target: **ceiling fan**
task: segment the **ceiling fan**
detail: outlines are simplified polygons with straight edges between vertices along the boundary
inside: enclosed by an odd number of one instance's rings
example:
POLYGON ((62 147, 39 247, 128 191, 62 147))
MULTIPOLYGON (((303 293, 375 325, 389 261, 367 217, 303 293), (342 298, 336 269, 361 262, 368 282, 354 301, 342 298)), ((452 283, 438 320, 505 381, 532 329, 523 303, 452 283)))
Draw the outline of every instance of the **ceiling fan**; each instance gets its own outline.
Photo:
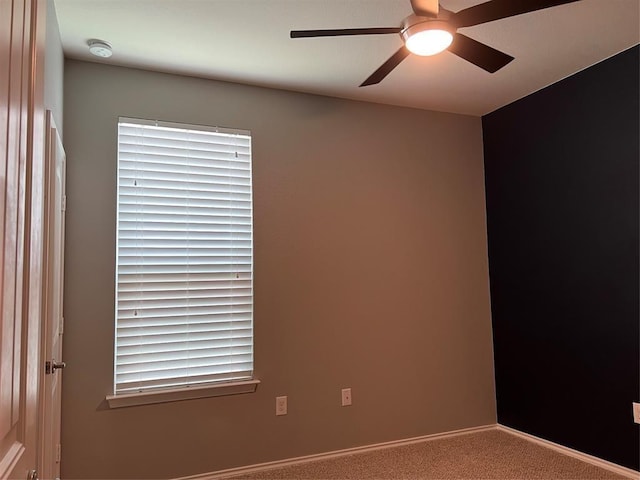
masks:
POLYGON ((505 18, 578 1, 580 0, 492 0, 456 12, 452 12, 440 7, 437 0, 410 0, 414 13, 405 18, 400 27, 364 28, 309 30, 294 30, 290 32, 290 38, 300 38, 388 34, 399 34, 405 44, 363 82, 360 87, 376 84, 382 80, 411 53, 424 56, 434 55, 448 49, 452 53, 490 73, 496 72, 515 58, 509 55, 457 32, 458 28, 469 27, 505 18))

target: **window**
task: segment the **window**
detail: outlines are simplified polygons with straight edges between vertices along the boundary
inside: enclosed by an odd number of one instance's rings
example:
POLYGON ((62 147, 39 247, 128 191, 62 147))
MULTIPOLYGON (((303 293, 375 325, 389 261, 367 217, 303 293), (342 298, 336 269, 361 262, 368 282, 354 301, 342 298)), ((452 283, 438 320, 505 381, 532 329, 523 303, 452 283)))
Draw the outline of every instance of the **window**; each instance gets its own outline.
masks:
POLYGON ((251 132, 120 118, 118 129, 118 164, 115 367, 114 398, 132 394, 165 392, 169 389, 193 389, 252 380, 253 371, 252 199, 251 150, 251 132))

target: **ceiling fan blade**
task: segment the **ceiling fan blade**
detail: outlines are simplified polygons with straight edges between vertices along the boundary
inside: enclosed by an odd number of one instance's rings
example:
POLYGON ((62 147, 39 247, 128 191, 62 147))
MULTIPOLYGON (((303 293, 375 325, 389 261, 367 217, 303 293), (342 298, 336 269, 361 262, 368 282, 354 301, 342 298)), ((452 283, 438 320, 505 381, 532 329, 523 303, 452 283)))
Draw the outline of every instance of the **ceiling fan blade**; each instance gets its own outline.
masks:
POLYGON ((365 35, 387 34, 400 33, 401 28, 393 27, 384 27, 382 28, 363 28, 341 29, 308 30, 294 30, 290 32, 290 38, 302 38, 323 37, 342 36, 365 35))
POLYGON ((575 2, 581 0, 493 0, 473 6, 455 13, 451 21, 457 28, 467 27, 522 14, 561 5, 575 2))
POLYGON ((382 80, 396 67, 410 54, 409 50, 404 46, 396 52, 372 74, 360 85, 360 87, 367 86, 379 83, 382 80))
POLYGON ((456 55, 485 70, 490 73, 493 73, 505 66, 515 58, 459 33, 455 33, 453 41, 448 50, 456 55))
POLYGON ((439 5, 438 0, 411 0, 411 5, 414 12, 417 16, 430 17, 438 17, 439 5))

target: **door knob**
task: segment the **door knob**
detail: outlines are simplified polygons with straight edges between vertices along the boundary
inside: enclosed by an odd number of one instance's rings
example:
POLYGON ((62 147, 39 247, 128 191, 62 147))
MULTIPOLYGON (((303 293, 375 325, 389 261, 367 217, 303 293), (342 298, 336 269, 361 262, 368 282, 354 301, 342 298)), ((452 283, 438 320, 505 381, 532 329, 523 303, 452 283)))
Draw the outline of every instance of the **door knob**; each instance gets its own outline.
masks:
POLYGON ((46 361, 45 366, 45 372, 46 374, 50 374, 54 373, 58 369, 62 370, 66 367, 66 363, 64 362, 57 362, 54 360, 50 361, 46 361))

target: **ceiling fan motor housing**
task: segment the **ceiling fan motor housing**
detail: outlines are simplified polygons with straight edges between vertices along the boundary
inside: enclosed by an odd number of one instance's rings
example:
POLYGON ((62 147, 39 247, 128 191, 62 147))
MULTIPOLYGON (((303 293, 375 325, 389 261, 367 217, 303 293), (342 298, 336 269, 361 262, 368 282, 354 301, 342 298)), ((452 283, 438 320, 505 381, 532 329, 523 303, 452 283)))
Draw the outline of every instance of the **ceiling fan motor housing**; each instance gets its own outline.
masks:
POLYGON ((414 15, 411 15, 403 20, 402 29, 400 33, 405 43, 409 37, 419 32, 427 30, 442 30, 447 31, 453 35, 457 30, 448 22, 440 18, 438 19, 431 18, 414 15))

